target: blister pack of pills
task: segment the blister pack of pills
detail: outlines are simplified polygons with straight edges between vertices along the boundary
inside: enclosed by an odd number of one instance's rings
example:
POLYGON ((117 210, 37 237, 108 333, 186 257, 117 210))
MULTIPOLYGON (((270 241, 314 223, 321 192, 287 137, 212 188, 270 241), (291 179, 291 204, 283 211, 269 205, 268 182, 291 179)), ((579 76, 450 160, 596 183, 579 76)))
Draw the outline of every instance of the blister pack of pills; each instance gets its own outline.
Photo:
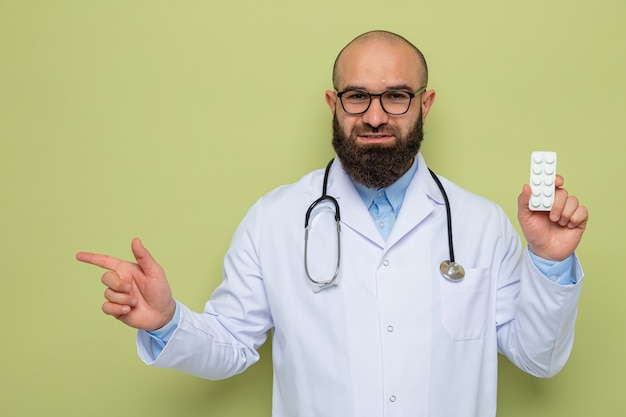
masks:
POLYGON ((557 157, 556 152, 546 151, 536 151, 531 154, 530 179, 530 185, 532 193, 529 203, 529 209, 535 211, 547 211, 551 210, 554 199, 556 170, 557 157))

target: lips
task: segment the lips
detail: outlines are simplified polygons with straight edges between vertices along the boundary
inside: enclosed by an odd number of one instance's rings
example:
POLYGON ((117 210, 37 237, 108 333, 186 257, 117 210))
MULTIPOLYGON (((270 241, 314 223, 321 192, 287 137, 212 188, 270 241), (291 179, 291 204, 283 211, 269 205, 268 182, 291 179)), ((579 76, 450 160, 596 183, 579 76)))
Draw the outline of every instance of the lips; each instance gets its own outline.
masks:
POLYGON ((390 134, 382 133, 361 133, 356 136, 358 142, 365 143, 386 143, 395 140, 395 136, 390 134))

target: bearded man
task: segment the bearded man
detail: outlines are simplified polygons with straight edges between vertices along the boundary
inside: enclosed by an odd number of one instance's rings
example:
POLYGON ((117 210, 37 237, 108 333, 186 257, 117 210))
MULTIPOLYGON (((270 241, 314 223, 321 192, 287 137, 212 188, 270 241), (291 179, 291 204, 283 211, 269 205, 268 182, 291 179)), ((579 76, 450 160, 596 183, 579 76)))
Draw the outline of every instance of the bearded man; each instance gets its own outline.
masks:
POLYGON ((422 127, 435 101, 435 91, 427 89, 428 73, 424 55, 404 37, 385 31, 372 31, 355 38, 338 54, 333 71, 333 90, 326 91, 325 99, 333 115, 333 145, 337 155, 326 170, 312 172, 293 185, 278 188, 260 199, 247 214, 237 230, 225 258, 222 284, 215 290, 202 313, 195 313, 173 297, 164 272, 137 238, 131 242, 136 263, 82 251, 76 258, 109 270, 101 279, 106 286, 104 312, 139 330, 137 339, 140 357, 150 365, 172 368, 205 378, 223 379, 244 371, 259 359, 258 349, 271 332, 274 372, 273 417, 378 417, 382 416, 441 417, 493 417, 496 413, 498 352, 523 370, 539 377, 553 376, 564 366, 572 346, 577 305, 583 276, 575 251, 588 221, 588 210, 562 188, 563 178, 557 175, 555 200, 550 212, 529 211, 530 187, 525 184, 518 199, 518 220, 528 243, 526 248, 502 210, 496 205, 430 172, 419 149, 423 136, 422 127), (445 236, 450 224, 454 226, 454 253, 464 272, 448 280, 440 271, 441 260, 453 260, 451 243, 445 236), (301 228, 306 214, 307 231, 301 228))

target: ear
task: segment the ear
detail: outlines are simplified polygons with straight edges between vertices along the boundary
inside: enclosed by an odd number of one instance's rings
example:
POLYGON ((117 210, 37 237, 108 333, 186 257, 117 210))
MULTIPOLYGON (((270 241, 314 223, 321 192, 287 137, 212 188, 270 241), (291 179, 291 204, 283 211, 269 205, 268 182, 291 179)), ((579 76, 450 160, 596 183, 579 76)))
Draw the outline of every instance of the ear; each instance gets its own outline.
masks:
POLYGON ((422 114, 422 122, 424 123, 428 114, 429 110, 430 110, 434 103, 436 94, 435 90, 428 90, 423 93, 421 98, 422 114))
POLYGON ((331 111, 332 114, 334 114, 336 106, 337 100, 337 95, 335 91, 331 90, 327 90, 325 94, 325 99, 328 106, 331 111))

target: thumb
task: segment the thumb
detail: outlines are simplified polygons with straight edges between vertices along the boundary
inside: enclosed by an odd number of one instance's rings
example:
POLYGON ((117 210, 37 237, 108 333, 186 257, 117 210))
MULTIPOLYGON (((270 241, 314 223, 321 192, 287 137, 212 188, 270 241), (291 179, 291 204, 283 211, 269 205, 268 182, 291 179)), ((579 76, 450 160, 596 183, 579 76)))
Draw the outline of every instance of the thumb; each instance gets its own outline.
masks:
POLYGON ((164 275, 161 267, 152 256, 148 250, 144 246, 139 238, 134 238, 131 244, 131 248, 134 256, 139 266, 147 277, 151 278, 154 277, 161 277, 164 275))

